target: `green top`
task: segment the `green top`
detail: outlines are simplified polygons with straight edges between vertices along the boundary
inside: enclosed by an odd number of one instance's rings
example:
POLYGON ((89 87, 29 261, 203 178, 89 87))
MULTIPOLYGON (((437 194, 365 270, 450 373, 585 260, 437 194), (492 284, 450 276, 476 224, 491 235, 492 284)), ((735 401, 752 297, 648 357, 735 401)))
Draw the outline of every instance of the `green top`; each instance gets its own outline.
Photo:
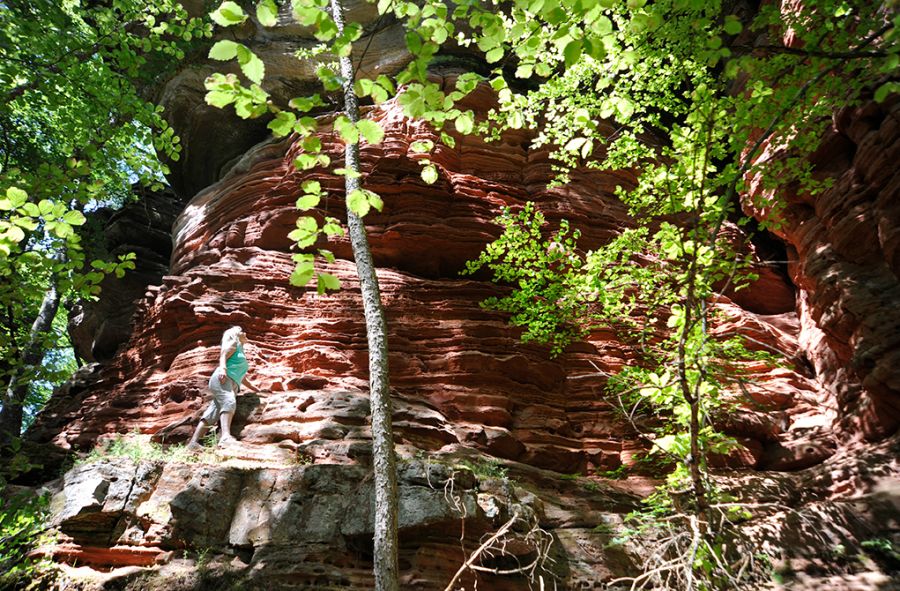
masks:
POLYGON ((249 368, 249 366, 243 350, 242 344, 238 343, 235 352, 227 359, 226 366, 226 374, 238 385, 240 385, 249 368))

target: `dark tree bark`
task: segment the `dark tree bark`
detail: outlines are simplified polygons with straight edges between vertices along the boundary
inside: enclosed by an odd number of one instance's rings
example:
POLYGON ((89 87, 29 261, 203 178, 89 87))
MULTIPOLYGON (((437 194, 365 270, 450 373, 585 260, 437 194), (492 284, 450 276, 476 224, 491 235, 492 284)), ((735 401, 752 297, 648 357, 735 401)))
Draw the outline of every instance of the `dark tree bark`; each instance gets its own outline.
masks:
POLYGON ((45 351, 42 341, 43 335, 50 331, 60 303, 60 297, 56 278, 52 277, 38 313, 32 325, 19 367, 13 371, 8 385, 0 400, 2 407, 0 411, 0 443, 6 444, 11 440, 20 436, 24 414, 24 404, 31 381, 30 372, 42 363, 45 351))
MULTIPOLYGON (((369 371, 375 493, 374 556, 375 591, 399 591, 397 515, 397 494, 396 467, 392 429, 392 406, 390 402, 387 334, 379 286, 363 220, 347 207, 349 232, 362 294, 369 352, 369 371)), ((343 82, 345 115, 355 124, 359 121, 358 98, 354 89, 354 73, 351 59, 343 56, 340 60, 340 72, 343 82)), ((359 142, 348 143, 345 149, 345 169, 359 173, 359 142)), ((344 28, 343 6, 341 0, 331 0, 332 16, 340 33, 344 28)), ((345 176, 346 195, 360 188, 359 178, 352 174, 345 176)))

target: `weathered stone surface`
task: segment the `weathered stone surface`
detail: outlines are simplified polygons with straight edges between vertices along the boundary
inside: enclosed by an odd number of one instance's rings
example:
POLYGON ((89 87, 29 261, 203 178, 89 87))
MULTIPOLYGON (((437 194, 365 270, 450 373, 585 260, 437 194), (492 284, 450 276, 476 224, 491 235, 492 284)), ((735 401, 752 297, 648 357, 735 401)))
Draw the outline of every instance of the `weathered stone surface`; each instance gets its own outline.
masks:
MULTIPOLYGON (((54 399, 30 434, 33 440, 66 449, 86 449, 112 433, 138 430, 166 442, 184 442, 197 422, 223 330, 234 323, 248 330, 251 376, 265 391, 240 396, 235 429, 242 441, 223 464, 100 464, 71 471, 57 497, 57 524, 68 538, 58 549, 59 558, 106 567, 170 561, 173 552, 212 548, 220 563, 212 580, 242 580, 251 588, 371 588, 371 491, 365 332, 349 241, 340 237, 315 245, 333 250, 338 261, 321 268, 340 277, 345 289, 323 296, 290 285, 292 243, 286 238, 298 215, 294 205, 302 181, 315 178, 330 194, 317 215, 343 216, 342 180, 323 171, 299 172, 291 164, 299 149, 293 139, 266 141, 265 121, 243 122, 202 102, 202 80, 213 68, 202 62, 171 79, 159 95, 186 148, 171 180, 179 193, 193 196, 176 222, 170 268, 159 284, 146 288, 128 344, 81 385, 54 399)), ((531 150, 525 133, 509 133, 496 145, 461 137, 451 150, 425 125, 405 120, 394 103, 365 111, 388 132, 381 146, 363 146, 364 185, 384 196, 385 210, 366 218, 388 318, 395 433, 401 455, 401 565, 403 589, 442 589, 464 559, 481 535, 499 526, 512 507, 525 507, 554 538, 552 580, 561 588, 584 588, 633 572, 641 556, 606 546, 636 499, 652 491, 655 481, 632 476, 618 489, 596 475, 629 464, 643 448, 604 393, 605 378, 636 358, 624 335, 600 328, 555 360, 541 346, 522 345, 503 315, 481 309, 480 301, 505 292, 482 275, 462 279, 459 272, 499 230, 490 222, 502 208, 534 200, 553 225, 563 217, 582 230, 585 250, 602 243, 631 223, 613 190, 635 182, 628 171, 576 172, 567 187, 546 189, 552 173, 546 150, 531 150), (452 469, 411 460, 421 453, 480 463, 483 454, 505 459, 513 482, 456 471, 453 497, 445 487, 452 469), (440 178, 434 185, 423 184, 411 142, 432 139, 440 178)), ((746 363, 746 379, 729 392, 736 410, 713 420, 743 446, 718 462, 721 467, 778 471, 745 476, 748 500, 785 506, 768 523, 773 547, 820 549, 845 532, 858 548, 868 532, 896 536, 896 520, 881 501, 865 502, 852 523, 850 500, 873 492, 873 482, 897 477, 894 439, 878 454, 853 443, 858 434, 881 438, 896 428, 897 274, 900 263, 896 160, 896 105, 840 115, 834 136, 819 155, 822 171, 841 175, 834 189, 815 198, 791 195, 783 233, 787 255, 770 239, 747 240, 737 225, 723 229, 744 250, 762 279, 743 291, 726 291, 715 305, 727 320, 714 330, 748 336, 751 347, 779 353, 784 364, 746 363), (855 238, 877 228, 878 246, 855 238), (804 537, 808 524, 828 537, 804 537)), ((250 21, 235 33, 267 60, 269 90, 280 99, 306 93, 312 72, 287 60, 301 32, 285 24, 268 37, 250 21)), ((387 29, 376 31, 363 69, 392 71, 408 60, 387 29)), ((207 575, 184 575, 195 563, 172 560, 158 576, 170 590, 198 587, 207 575)), ((793 570, 811 577, 852 570, 797 551, 793 570)), ((528 589, 526 578, 483 576, 483 589, 528 589)), ((339 162, 341 144, 327 130, 331 115, 319 117, 325 149, 339 162)), ((484 87, 471 96, 471 106, 482 113, 492 100, 484 87)))
MULTIPOLYGON (((191 63, 155 91, 156 102, 165 107, 164 115, 182 140, 182 153, 179 161, 169 163, 172 171, 169 179, 178 194, 189 197, 220 179, 246 151, 269 135, 266 125, 270 117, 244 120, 236 116, 233 109, 221 109, 205 104, 204 80, 215 72, 238 73, 238 65, 206 59, 206 50, 198 50, 191 63)), ((310 29, 296 24, 291 17, 291 4, 285 3, 281 7, 277 26, 261 28, 251 10, 251 18, 242 25, 230 28, 222 35, 246 45, 266 63, 266 76, 262 85, 277 104, 285 105, 292 98, 321 92, 321 85, 314 73, 318 64, 310 60, 299 60, 294 56, 298 50, 311 48, 319 43, 312 35, 310 29)), ((364 26, 363 38, 355 45, 353 58, 361 75, 375 78, 380 74, 395 74, 412 59, 403 40, 404 30, 391 19, 379 19, 374 5, 361 0, 350 0, 344 3, 348 20, 364 26)), ((198 3, 193 12, 200 17, 207 11, 198 3)))
MULTIPOLYGON (((799 289, 797 314, 800 321, 799 344, 828 400, 823 402, 835 408, 842 433, 863 432, 870 440, 894 432, 900 422, 900 274, 900 173, 895 163, 900 159, 900 98, 895 96, 881 105, 873 103, 836 113, 833 127, 813 159, 818 174, 836 179, 833 187, 814 196, 798 193, 795 187, 778 196, 788 200, 784 210, 775 214, 759 205, 774 197, 757 188, 752 195, 757 206, 746 200, 744 208, 758 216, 777 216, 783 223, 777 232, 788 244, 789 273, 799 289)), ((759 158, 773 157, 767 150, 759 158)))
MULTIPOLYGON (((142 566, 171 561, 174 549, 205 548, 204 552, 236 552, 243 562, 237 567, 251 588, 276 588, 287 573, 294 583, 312 585, 370 585, 369 560, 373 522, 371 475, 363 468, 335 464, 239 469, 207 464, 187 464, 114 460, 82 465, 70 472, 54 498, 56 524, 69 538, 51 550, 58 560, 105 567, 142 566)), ((408 589, 432 589, 449 580, 464 557, 459 540, 473 550, 480 536, 509 518, 513 509, 527 516, 526 522, 567 530, 566 539, 591 539, 584 520, 596 520, 590 509, 611 500, 602 516, 612 523, 622 520, 611 512, 634 505, 635 497, 609 488, 544 500, 529 491, 511 486, 507 481, 476 479, 469 470, 457 470, 445 463, 414 461, 402 462, 399 479, 401 563, 408 589)), ((575 564, 595 564, 599 557, 574 542, 553 550, 568 564, 569 557, 577 557, 575 564)), ((534 549, 524 534, 509 537, 508 552, 526 557, 534 549)), ((515 579, 488 577, 486 583, 497 580, 497 589, 520 589, 515 579)), ((543 573, 548 581, 559 575, 548 569, 543 573)), ((625 556, 621 568, 628 568, 625 556)))
POLYGON ((185 203, 171 191, 152 192, 140 187, 134 187, 139 201, 129 204, 108 216, 96 211, 91 218, 104 220, 100 232, 102 244, 87 248, 91 256, 115 261, 120 254, 135 253, 135 269, 130 271, 121 279, 109 275, 100 285, 103 296, 95 301, 78 301, 69 312, 69 332, 76 355, 85 362, 107 361, 113 358, 118 348, 130 337, 136 302, 143 296, 148 285, 156 285, 167 272, 171 253, 171 226, 185 203))

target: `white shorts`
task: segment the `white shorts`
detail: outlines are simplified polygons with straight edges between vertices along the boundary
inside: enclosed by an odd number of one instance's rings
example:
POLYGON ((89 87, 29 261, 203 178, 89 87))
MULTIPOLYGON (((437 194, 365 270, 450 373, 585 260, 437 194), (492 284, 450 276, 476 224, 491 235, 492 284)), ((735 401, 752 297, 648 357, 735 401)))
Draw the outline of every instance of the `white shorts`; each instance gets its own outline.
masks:
POLYGON ((236 398, 237 386, 233 380, 225 375, 221 368, 217 368, 212 375, 209 381, 209 389, 213 394, 213 399, 203 414, 201 420, 209 426, 215 425, 222 413, 233 413, 236 408, 236 398), (224 377, 224 385, 220 380, 220 376, 224 377))

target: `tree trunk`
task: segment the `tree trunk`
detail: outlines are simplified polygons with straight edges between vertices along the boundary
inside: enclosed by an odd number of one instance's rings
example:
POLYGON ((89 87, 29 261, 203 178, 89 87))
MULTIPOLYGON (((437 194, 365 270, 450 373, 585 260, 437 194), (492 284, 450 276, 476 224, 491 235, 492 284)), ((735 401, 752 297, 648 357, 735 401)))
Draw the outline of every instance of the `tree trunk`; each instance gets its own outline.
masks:
MULTIPOLYGON (((348 206, 347 214, 350 237, 363 299, 369 354, 370 400, 371 405, 375 494, 374 556, 375 591, 399 591, 397 515, 397 488, 392 425, 392 415, 389 386, 387 334, 379 286, 363 222, 348 206)), ((359 121, 358 98, 354 89, 354 73, 351 59, 343 56, 340 60, 340 72, 343 82, 345 114, 355 124, 359 121)), ((355 142, 345 145, 345 169, 359 173, 359 143, 355 142)), ((344 28, 343 6, 341 0, 331 0, 332 16, 340 33, 344 28)), ((351 174, 344 177, 346 194, 360 188, 360 181, 351 174)))
POLYGON ((681 392, 690 409, 690 422, 689 429, 690 445, 689 468, 697 510, 696 514, 704 518, 701 527, 705 534, 708 509, 707 493, 701 468, 702 453, 699 440, 701 427, 699 419, 700 405, 699 394, 692 393, 687 372, 687 349, 686 344, 693 326, 693 314, 696 303, 695 292, 697 269, 697 259, 696 254, 691 261, 688 273, 688 289, 684 304, 685 317, 677 348, 678 378, 681 392))
POLYGON ((24 412, 23 407, 31 381, 30 373, 39 366, 43 360, 45 349, 41 341, 44 334, 50 331, 60 303, 60 298, 56 277, 51 277, 49 285, 36 318, 33 323, 29 334, 29 338, 18 368, 14 370, 2 399, 2 409, 0 409, 0 443, 6 444, 11 440, 20 436, 24 412))

